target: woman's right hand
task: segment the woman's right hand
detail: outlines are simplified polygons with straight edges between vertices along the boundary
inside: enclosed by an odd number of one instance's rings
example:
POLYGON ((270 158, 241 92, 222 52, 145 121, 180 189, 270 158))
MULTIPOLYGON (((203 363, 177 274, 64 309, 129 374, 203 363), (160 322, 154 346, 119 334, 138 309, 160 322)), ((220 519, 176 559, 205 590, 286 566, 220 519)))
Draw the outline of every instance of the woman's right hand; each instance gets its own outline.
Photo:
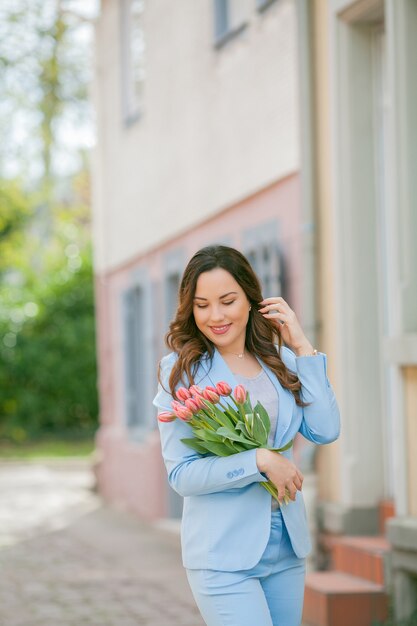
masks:
POLYGON ((290 499, 294 501, 296 497, 296 490, 301 491, 304 478, 301 472, 297 468, 295 464, 281 454, 264 448, 258 448, 256 452, 256 460, 259 471, 267 475, 268 479, 277 487, 279 501, 282 503, 287 488, 290 499))

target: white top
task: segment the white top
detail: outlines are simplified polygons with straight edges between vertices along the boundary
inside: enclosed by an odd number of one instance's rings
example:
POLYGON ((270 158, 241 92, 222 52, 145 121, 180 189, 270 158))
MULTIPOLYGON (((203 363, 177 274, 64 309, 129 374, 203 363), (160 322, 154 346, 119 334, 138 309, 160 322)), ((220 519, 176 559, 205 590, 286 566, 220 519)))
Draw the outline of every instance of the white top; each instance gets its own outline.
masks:
MULTIPOLYGON (((263 368, 260 373, 254 377, 248 377, 234 373, 235 378, 239 384, 242 384, 249 393, 253 408, 258 401, 264 406, 270 418, 271 427, 267 442, 269 446, 273 446, 278 421, 279 403, 279 397, 276 388, 263 368)), ((279 506, 278 502, 271 495, 271 506, 272 510, 276 510, 279 506)))

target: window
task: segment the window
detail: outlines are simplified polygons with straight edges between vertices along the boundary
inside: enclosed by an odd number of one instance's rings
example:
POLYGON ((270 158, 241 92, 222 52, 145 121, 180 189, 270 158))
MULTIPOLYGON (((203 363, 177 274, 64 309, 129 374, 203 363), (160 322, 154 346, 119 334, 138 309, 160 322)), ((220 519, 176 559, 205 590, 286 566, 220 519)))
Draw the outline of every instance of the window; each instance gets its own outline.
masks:
POLYGON ((266 9, 271 5, 277 1, 275 0, 256 0, 256 2, 257 10, 260 12, 266 9))
POLYGON ((144 0, 120 0, 121 6, 121 52, 122 106, 123 116, 126 124, 130 124, 137 120, 143 108, 143 94, 145 74, 144 60, 145 46, 143 23, 144 5, 144 0))
POLYGON ((167 329, 175 314, 178 303, 178 295, 181 278, 185 265, 184 260, 185 251, 181 248, 177 248, 169 251, 164 257, 164 283, 164 310, 165 314, 164 319, 165 328, 167 329))
POLYGON ((178 302, 178 294, 180 283, 181 278, 179 272, 175 272, 168 275, 166 281, 166 303, 167 325, 173 319, 177 308, 178 302))
POLYGON ((271 242, 252 249, 246 253, 246 255, 261 282, 263 297, 281 296, 285 298, 285 286, 282 256, 277 244, 271 242))
POLYGON ((143 375, 144 368, 143 357, 144 353, 143 348, 143 322, 143 295, 142 291, 139 287, 135 287, 126 291, 125 298, 125 356, 126 372, 125 376, 126 384, 126 422, 128 430, 132 431, 141 426, 141 421, 143 414, 141 410, 141 397, 143 397, 143 375))
POLYGON ((155 426, 154 421, 154 410, 152 404, 153 390, 155 382, 155 374, 153 354, 153 315, 154 299, 151 286, 144 273, 138 272, 132 279, 133 285, 123 293, 123 344, 125 391, 125 423, 130 439, 138 440, 155 426))
POLYGON ((247 20, 249 16, 249 10, 248 0, 214 0, 214 24, 215 46, 220 47, 222 46, 245 29, 247 25, 247 20))
POLYGON ((262 224, 255 228, 249 231, 244 233, 243 242, 243 251, 261 282, 263 297, 270 297, 279 295, 286 298, 286 292, 285 269, 283 255, 278 243, 277 234, 277 230, 278 226, 276 220, 262 224))

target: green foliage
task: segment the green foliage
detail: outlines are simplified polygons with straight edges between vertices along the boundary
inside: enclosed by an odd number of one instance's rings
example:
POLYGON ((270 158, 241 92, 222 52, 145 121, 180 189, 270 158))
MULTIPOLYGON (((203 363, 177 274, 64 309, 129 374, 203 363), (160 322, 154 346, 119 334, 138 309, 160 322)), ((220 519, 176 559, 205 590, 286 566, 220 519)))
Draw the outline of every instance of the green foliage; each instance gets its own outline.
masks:
POLYGON ((91 455, 95 448, 94 438, 90 437, 81 438, 77 436, 77 439, 63 438, 50 438, 44 437, 40 440, 23 442, 19 444, 5 442, 0 444, 0 458, 5 459, 13 459, 26 460, 52 458, 79 457, 87 457, 91 455))
POLYGON ((93 433, 97 425, 97 405, 93 281, 90 239, 90 204, 88 166, 84 149, 91 124, 86 88, 91 67, 89 60, 92 29, 90 21, 79 13, 74 13, 64 0, 18 0, 4 3, 0 9, 0 85, 3 95, 0 117, 2 140, 0 148, 0 439, 19 442, 49 433, 93 433))
POLYGON ((417 626, 417 607, 408 618, 401 620, 396 619, 395 614, 396 613, 393 592, 392 594, 392 590, 389 594, 389 603, 388 612, 389 614, 387 620, 383 622, 377 621, 372 621, 372 626, 417 626))
POLYGON ((68 431, 76 433, 89 432, 95 429, 97 422, 97 403, 93 287, 91 261, 86 253, 80 269, 63 282, 60 274, 42 288, 42 298, 31 308, 26 307, 30 313, 39 310, 35 316, 26 318, 19 328, 3 319, 0 328, 3 343, 0 353, 0 436, 17 441, 44 433, 68 431))
POLYGON ((392 614, 387 621, 383 622, 373 622, 372 626, 417 626, 417 609, 410 617, 404 620, 398 621, 392 614))
POLYGON ((72 11, 70 0, 4 0, 0 5, 0 88, 2 95, 0 111, 0 130, 2 138, 0 145, 0 176, 10 176, 10 172, 24 174, 25 180, 37 180, 47 187, 62 170, 63 161, 67 171, 74 171, 79 168, 78 149, 72 140, 68 141, 68 134, 78 135, 80 142, 84 141, 79 130, 85 128, 87 137, 91 113, 87 90, 91 75, 91 60, 94 11, 87 9, 91 2, 79 3, 77 9, 72 11))
MULTIPOLYGON (((68 183, 72 198, 69 204, 50 204, 47 214, 40 217, 39 212, 30 209, 19 212, 11 198, 20 197, 15 182, 9 184, 14 190, 14 194, 4 191, 1 198, 6 214, 11 216, 6 235, 0 239, 0 254, 7 260, 0 275, 0 438, 19 442, 46 433, 91 433, 97 428, 97 405, 93 276, 91 256, 88 198, 89 181, 85 172, 79 174, 68 183), (20 213, 31 217, 19 219, 20 213)), ((29 207, 35 203, 30 197, 27 201, 29 207)), ((8 188, 4 181, 3 190, 8 188)))

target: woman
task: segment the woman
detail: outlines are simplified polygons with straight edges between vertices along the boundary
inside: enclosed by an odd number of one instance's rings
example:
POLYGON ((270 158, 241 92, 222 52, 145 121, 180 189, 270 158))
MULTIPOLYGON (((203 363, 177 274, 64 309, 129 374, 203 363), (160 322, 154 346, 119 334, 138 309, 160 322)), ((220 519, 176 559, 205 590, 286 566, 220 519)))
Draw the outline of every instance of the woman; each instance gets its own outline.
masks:
MULTIPOLYGON (((248 450, 226 457, 198 454, 180 440, 192 436, 190 425, 178 419, 170 423, 158 422, 161 438, 162 452, 170 484, 184 499, 181 533, 182 557, 191 589, 202 616, 208 626, 300 626, 304 593, 305 559, 311 548, 302 490, 303 476, 292 461, 292 448, 281 455, 265 448, 248 450), (281 506, 258 483, 269 479, 277 486, 281 506), (286 488, 291 497, 287 505, 282 501, 286 488)), ((254 402, 259 400, 267 409, 271 419, 270 445, 281 448, 299 432, 316 444, 330 443, 339 437, 340 422, 338 406, 327 376, 327 355, 315 351, 304 334, 295 314, 282 297, 262 298, 259 282, 248 261, 240 252, 230 247, 216 245, 201 249, 189 260, 180 285, 178 310, 165 340, 172 351, 161 360, 158 392, 153 402, 160 411, 171 410, 171 403, 179 386, 196 384, 203 387, 225 381, 233 388, 240 383, 248 389, 254 402)))

